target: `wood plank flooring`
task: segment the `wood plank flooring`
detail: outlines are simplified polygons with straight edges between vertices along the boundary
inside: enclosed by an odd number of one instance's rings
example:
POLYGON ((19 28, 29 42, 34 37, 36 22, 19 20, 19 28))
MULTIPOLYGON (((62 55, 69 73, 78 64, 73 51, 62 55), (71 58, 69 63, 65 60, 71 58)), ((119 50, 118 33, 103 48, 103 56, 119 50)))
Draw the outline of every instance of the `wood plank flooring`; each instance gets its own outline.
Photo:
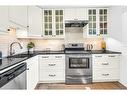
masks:
POLYGON ((60 83, 62 84, 58 83, 60 84, 46 83, 41 83, 37 85, 35 89, 38 90, 44 89, 59 90, 64 90, 65 89, 70 90, 68 89, 73 90, 74 89, 81 90, 79 89, 84 90, 84 89, 87 90, 127 90, 127 87, 124 86, 118 82, 108 82, 104 83, 105 82, 101 83, 95 83, 89 84, 75 85, 68 85, 64 84, 60 83))

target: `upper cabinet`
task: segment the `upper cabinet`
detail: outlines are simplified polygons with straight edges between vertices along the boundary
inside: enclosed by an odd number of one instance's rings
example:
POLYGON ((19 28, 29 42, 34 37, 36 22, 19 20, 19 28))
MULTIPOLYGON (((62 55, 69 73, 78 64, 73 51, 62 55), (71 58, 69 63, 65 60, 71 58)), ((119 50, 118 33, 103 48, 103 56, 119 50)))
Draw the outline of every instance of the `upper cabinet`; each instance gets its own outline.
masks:
POLYGON ((65 34, 65 30, 64 19, 64 10, 60 9, 44 9, 43 12, 43 34, 44 38, 64 38, 65 34))
POLYGON ((16 37, 19 38, 27 38, 28 36, 27 32, 28 26, 28 22, 27 24, 28 20, 27 18, 28 16, 28 11, 27 6, 9 6, 9 12, 8 10, 9 16, 9 27, 14 28, 16 28, 16 37))
POLYGON ((42 9, 36 6, 29 6, 28 9, 28 37, 41 37, 42 35, 42 9))
POLYGON ((87 20, 87 9, 85 8, 73 8, 69 9, 65 9, 65 20, 87 20))
POLYGON ((101 36, 106 36, 108 33, 108 24, 107 26, 108 22, 108 9, 106 8, 90 8, 87 10, 88 18, 89 22, 87 26, 87 32, 88 36, 96 36, 94 37, 101 36))
POLYGON ((0 34, 2 34, 7 33, 8 25, 8 6, 0 6, 0 34))
POLYGON ((9 18, 10 26, 15 28, 22 29, 27 29, 27 6, 9 6, 9 18))

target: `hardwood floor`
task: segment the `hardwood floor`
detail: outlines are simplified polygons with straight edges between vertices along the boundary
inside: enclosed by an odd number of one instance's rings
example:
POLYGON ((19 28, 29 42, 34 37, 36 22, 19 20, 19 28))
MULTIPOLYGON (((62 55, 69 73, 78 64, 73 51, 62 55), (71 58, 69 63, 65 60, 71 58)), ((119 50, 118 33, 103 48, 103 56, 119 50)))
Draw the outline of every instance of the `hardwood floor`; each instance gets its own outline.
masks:
POLYGON ((127 87, 124 86, 118 82, 105 82, 107 83, 102 82, 104 83, 95 83, 89 84, 75 85, 70 85, 62 84, 58 83, 60 84, 45 83, 41 83, 37 85, 35 89, 38 90, 45 89, 49 89, 54 90, 52 89, 57 90, 59 90, 62 89, 60 90, 64 89, 62 90, 66 89, 70 90, 69 89, 73 90, 74 89, 81 90, 79 89, 84 90, 84 89, 87 90, 127 90, 127 87))

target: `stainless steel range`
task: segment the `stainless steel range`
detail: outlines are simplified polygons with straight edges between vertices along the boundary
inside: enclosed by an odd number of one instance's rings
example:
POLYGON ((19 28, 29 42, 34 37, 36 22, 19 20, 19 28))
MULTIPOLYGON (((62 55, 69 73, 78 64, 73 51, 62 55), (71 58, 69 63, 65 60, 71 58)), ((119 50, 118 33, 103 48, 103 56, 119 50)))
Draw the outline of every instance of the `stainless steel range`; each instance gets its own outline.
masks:
POLYGON ((65 45, 66 61, 66 84, 81 84, 92 83, 92 55, 90 54, 86 51, 84 51, 84 45, 83 43, 79 43, 73 44, 74 43, 70 43, 65 45))

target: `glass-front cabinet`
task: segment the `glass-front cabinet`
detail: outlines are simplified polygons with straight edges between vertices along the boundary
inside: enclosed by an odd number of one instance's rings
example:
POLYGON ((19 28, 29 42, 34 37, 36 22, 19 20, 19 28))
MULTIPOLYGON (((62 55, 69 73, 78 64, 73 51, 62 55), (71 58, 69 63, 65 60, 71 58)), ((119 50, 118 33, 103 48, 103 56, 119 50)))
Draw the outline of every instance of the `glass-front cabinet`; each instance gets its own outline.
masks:
POLYGON ((46 37, 55 37, 53 38, 57 37, 60 38, 58 37, 62 38, 63 36, 63 39, 65 34, 64 31, 64 11, 60 9, 61 10, 53 9, 44 9, 43 12, 43 36, 46 37))
POLYGON ((105 35, 107 34, 107 9, 99 9, 99 29, 101 36, 102 34, 105 35))
POLYGON ((88 18, 89 22, 87 28, 87 35, 90 36, 94 37, 95 35, 95 37, 98 36, 104 36, 108 34, 107 22, 108 20, 107 21, 108 15, 108 9, 106 8, 89 8, 87 12, 88 14, 88 18))
POLYGON ((91 35, 96 35, 97 33, 97 13, 96 9, 89 9, 88 12, 88 21, 89 19, 88 28, 88 34, 91 35))
POLYGON ((44 10, 44 16, 43 14, 44 18, 44 22, 43 20, 44 28, 44 35, 47 36, 48 34, 48 36, 52 35, 52 28, 53 24, 52 26, 53 22, 52 24, 53 20, 53 16, 51 15, 53 15, 52 10, 44 10))

